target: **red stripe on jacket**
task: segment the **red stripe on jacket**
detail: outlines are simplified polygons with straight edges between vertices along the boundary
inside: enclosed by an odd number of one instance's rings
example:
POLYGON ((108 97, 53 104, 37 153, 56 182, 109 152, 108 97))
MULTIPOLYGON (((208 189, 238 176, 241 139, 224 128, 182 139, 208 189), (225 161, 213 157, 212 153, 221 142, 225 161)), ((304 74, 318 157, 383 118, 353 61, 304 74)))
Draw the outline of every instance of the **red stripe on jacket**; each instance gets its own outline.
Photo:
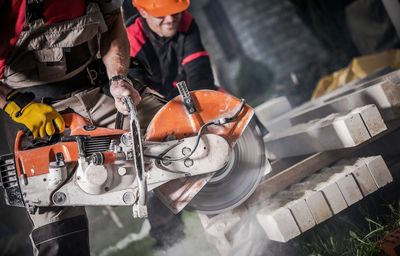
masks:
POLYGON ((196 52, 187 56, 183 59, 181 65, 182 63, 182 67, 183 66, 194 60, 204 56, 209 56, 207 51, 203 51, 199 52, 196 52))
POLYGON ((136 18, 135 23, 127 28, 128 39, 130 43, 130 56, 135 57, 145 43, 147 38, 144 32, 143 26, 141 18, 136 18))

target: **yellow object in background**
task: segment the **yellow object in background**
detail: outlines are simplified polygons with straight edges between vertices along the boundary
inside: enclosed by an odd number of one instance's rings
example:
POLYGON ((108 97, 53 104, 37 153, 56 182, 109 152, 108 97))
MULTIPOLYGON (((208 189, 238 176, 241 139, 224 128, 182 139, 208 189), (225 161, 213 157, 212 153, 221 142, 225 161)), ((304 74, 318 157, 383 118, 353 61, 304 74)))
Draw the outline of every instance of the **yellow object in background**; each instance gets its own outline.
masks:
POLYGON ((353 80, 361 79, 377 70, 386 67, 391 67, 395 69, 400 69, 400 50, 392 49, 381 53, 363 56, 356 58, 354 58, 348 66, 335 72, 320 79, 312 95, 312 99, 316 99, 321 96, 334 90, 353 80))

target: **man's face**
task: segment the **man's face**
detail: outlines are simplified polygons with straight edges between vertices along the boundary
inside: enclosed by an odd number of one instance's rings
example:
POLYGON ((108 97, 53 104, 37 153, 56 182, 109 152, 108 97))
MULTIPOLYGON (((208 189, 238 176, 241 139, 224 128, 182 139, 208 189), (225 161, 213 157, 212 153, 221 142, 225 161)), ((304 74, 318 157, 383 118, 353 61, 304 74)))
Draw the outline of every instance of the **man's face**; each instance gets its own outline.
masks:
POLYGON ((156 17, 149 15, 146 11, 142 10, 140 12, 143 17, 145 18, 147 23, 152 31, 161 37, 171 37, 175 35, 177 33, 179 24, 182 17, 182 13, 179 13, 162 17, 156 17))

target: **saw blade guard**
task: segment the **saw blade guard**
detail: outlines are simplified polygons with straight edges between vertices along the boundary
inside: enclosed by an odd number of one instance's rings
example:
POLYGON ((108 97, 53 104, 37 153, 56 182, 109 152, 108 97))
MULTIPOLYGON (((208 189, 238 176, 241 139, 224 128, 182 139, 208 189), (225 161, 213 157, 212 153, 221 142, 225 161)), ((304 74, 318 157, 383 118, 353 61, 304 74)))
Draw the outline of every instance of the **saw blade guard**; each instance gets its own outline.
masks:
MULTIPOLYGON (((190 136, 195 136, 203 125, 214 120, 222 119, 231 117, 238 113, 235 121, 220 125, 212 125, 207 128, 208 133, 213 133, 223 137, 230 145, 233 149, 240 139, 251 122, 254 115, 254 111, 249 105, 245 104, 239 99, 231 95, 222 92, 210 90, 199 90, 189 92, 196 108, 195 112, 189 111, 183 102, 181 96, 178 96, 169 102, 157 113, 148 127, 145 139, 147 141, 157 141, 159 142, 184 138, 190 136)), ((164 184, 154 190, 163 203, 176 213, 182 210, 196 195, 207 187, 207 182, 212 181, 213 175, 221 172, 214 173, 180 179, 171 181, 164 184)), ((210 207, 203 203, 197 203, 194 207, 199 210, 205 212, 209 210, 213 212, 221 212, 232 208, 241 203, 250 196, 259 182, 264 171, 265 157, 261 134, 254 139, 261 142, 262 146, 256 148, 262 157, 256 160, 257 169, 250 174, 245 174, 256 178, 250 179, 243 192, 239 192, 234 200, 223 198, 216 200, 223 202, 216 207, 214 206, 210 207), (225 201, 229 201, 227 206, 225 201)), ((231 181, 230 177, 235 173, 241 173, 241 170, 236 168, 238 163, 231 165, 228 163, 228 170, 222 172, 231 174, 219 180, 218 183, 221 188, 231 181)), ((237 154, 238 150, 232 150, 232 154, 237 154)), ((239 167, 244 167, 240 163, 239 167)), ((241 158, 234 157, 237 160, 241 158)), ((246 182, 247 178, 242 180, 246 182)), ((249 147, 247 150, 252 151, 249 147)), ((250 129, 254 129, 253 125, 250 129)), ((243 189, 239 187, 238 190, 243 189)))

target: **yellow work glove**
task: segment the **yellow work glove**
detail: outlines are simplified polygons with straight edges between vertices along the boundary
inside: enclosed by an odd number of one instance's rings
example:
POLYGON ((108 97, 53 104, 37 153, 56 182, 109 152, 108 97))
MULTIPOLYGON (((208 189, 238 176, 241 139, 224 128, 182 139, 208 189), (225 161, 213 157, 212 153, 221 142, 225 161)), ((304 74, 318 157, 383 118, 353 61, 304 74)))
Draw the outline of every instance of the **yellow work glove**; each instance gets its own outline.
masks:
POLYGON ((58 132, 63 132, 65 127, 65 123, 61 115, 51 106, 41 103, 33 102, 34 96, 32 93, 21 93, 13 91, 6 98, 7 102, 3 110, 10 116, 12 120, 25 126, 31 133, 34 139, 41 137, 50 136, 56 133, 56 128, 58 132))

